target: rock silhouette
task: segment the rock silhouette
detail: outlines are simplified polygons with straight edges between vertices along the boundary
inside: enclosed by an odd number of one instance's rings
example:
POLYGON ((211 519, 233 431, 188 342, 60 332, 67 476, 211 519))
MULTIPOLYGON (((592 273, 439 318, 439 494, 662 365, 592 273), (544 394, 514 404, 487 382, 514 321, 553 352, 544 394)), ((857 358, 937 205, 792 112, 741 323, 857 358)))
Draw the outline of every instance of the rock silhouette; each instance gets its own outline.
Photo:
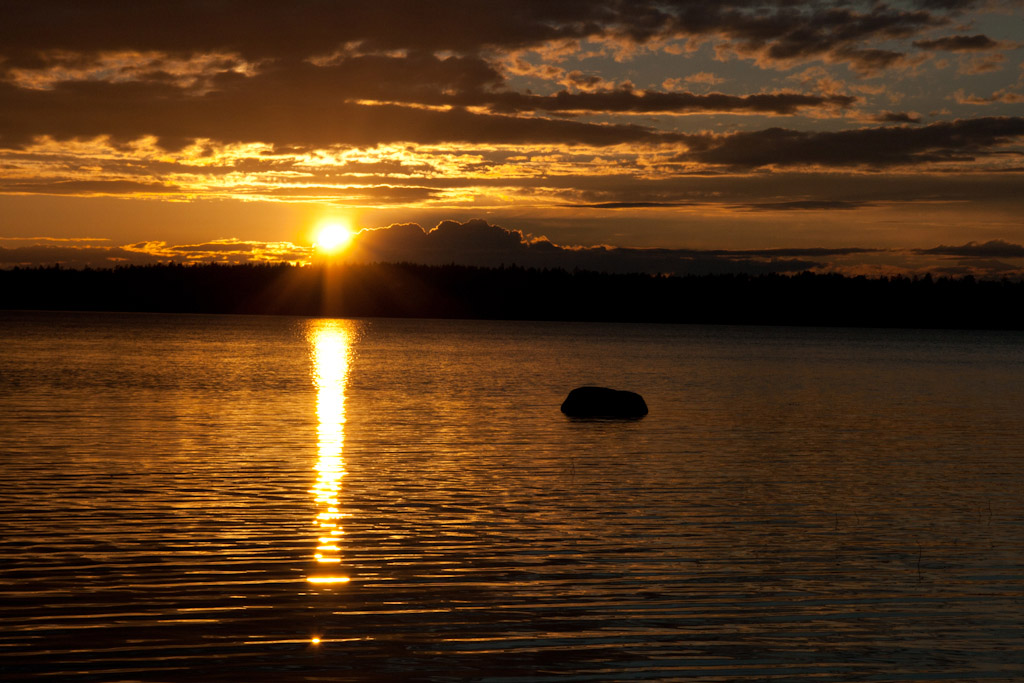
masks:
POLYGON ((585 386, 573 389, 561 405, 561 411, 570 417, 611 418, 640 418, 648 414, 648 408, 642 396, 634 392, 618 390, 602 387, 585 386))

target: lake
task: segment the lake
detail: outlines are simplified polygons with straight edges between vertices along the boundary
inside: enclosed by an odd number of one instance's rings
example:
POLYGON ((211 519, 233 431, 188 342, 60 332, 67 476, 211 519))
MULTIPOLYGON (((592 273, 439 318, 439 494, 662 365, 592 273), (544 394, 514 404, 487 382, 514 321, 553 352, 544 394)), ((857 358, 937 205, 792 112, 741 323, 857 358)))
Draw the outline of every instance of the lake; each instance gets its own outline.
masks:
POLYGON ((277 317, 0 312, 0 670, 6 680, 450 680, 515 681, 575 680, 1021 680, 1024 676, 1024 334, 1007 332, 675 326, 386 319, 340 320, 277 317), (558 409, 569 389, 588 383, 633 390, 645 396, 651 413, 638 421, 568 420, 558 409))

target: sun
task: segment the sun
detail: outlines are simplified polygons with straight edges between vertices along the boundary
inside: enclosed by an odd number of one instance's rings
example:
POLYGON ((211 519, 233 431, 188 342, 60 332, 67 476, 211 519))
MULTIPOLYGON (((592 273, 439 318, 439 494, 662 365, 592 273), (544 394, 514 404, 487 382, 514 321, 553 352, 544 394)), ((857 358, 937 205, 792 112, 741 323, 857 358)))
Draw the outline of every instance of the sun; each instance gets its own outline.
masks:
POLYGON ((350 227, 343 223, 335 221, 331 221, 321 225, 317 231, 316 238, 314 245, 317 251, 329 254, 341 252, 350 243, 353 237, 353 233, 350 227))

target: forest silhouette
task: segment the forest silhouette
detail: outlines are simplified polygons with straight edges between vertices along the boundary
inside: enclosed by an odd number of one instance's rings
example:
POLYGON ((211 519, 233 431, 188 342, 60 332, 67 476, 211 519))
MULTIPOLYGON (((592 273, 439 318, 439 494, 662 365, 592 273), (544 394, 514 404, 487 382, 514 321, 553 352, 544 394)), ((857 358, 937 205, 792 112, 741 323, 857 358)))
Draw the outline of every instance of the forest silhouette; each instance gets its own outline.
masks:
POLYGON ((1024 297, 1024 281, 939 277, 852 277, 835 274, 654 276, 511 267, 430 266, 401 263, 338 266, 244 265, 191 265, 171 264, 76 270, 58 267, 0 269, 0 309, 20 309, 267 314, 344 317, 412 317, 727 324, 1024 329, 1024 320, 1019 314, 1024 297))

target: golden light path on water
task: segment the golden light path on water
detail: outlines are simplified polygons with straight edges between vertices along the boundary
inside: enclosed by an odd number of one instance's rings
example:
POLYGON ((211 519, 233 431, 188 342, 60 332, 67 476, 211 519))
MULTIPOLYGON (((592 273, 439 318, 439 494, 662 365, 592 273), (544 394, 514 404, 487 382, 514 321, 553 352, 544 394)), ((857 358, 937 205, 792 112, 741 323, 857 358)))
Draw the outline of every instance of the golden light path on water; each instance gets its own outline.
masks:
POLYGON ((346 514, 342 512, 341 497, 342 481, 346 472, 344 459, 345 391, 348 379, 352 334, 344 321, 323 319, 312 321, 308 333, 312 348, 311 353, 313 380, 317 390, 318 457, 315 469, 317 476, 315 484, 311 490, 319 511, 315 519, 318 535, 318 543, 315 554, 318 570, 306 578, 311 584, 334 584, 345 583, 350 580, 341 570, 342 555, 341 544, 344 533, 342 521, 346 514))

